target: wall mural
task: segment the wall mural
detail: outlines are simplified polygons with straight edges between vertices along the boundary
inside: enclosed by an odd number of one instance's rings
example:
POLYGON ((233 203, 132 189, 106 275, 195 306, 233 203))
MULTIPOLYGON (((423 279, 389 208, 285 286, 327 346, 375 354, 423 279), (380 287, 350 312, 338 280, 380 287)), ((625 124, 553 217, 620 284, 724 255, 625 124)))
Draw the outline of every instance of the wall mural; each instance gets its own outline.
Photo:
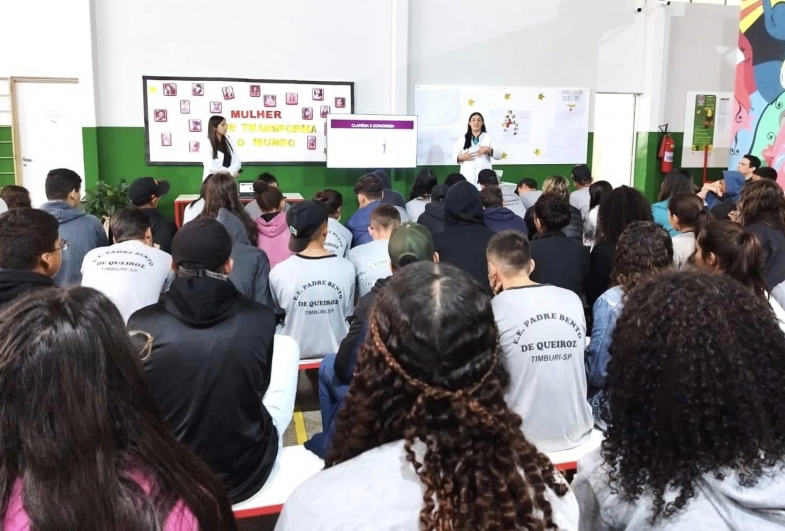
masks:
POLYGON ((735 86, 734 118, 732 127, 733 137, 730 153, 729 169, 735 170, 740 159, 747 153, 758 155, 765 164, 776 169, 779 175, 778 183, 785 188, 785 0, 743 0, 741 6, 740 27, 735 86))

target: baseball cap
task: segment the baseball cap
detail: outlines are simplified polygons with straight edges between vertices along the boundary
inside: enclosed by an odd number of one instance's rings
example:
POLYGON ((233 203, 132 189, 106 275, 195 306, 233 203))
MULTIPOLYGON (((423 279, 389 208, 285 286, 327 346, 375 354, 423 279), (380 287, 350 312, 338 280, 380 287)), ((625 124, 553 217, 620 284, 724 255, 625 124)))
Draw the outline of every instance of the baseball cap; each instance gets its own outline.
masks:
POLYGON ((158 181, 152 177, 141 177, 132 182, 129 188, 129 198, 134 205, 144 205, 150 202, 151 196, 155 196, 159 197, 165 195, 170 189, 170 184, 165 180, 158 181))
POLYGON ((390 256, 392 266, 396 268, 402 267, 401 263, 404 262, 403 265, 418 261, 433 261, 433 257, 435 250, 435 246, 431 235, 429 231, 425 226, 412 222, 405 222, 394 229, 390 237, 388 245, 388 252, 390 256))
POLYGON ((298 253, 303 251, 307 246, 313 236, 327 221, 327 213, 325 208, 316 202, 308 200, 295 203, 286 214, 286 221, 291 234, 289 242, 289 249, 293 252, 298 253))
POLYGON ((185 224, 175 235, 172 242, 172 259, 175 266, 197 271, 203 270, 216 272, 230 259, 232 248, 232 239, 228 232, 221 223, 214 219, 198 219, 185 224))
POLYGON ((499 182, 497 174, 491 169, 482 169, 478 174, 478 184, 485 186, 498 186, 499 182))
POLYGON ((575 181, 582 183, 586 183, 591 181, 592 177, 591 172, 588 166, 584 164, 575 166, 572 170, 572 176, 575 181))

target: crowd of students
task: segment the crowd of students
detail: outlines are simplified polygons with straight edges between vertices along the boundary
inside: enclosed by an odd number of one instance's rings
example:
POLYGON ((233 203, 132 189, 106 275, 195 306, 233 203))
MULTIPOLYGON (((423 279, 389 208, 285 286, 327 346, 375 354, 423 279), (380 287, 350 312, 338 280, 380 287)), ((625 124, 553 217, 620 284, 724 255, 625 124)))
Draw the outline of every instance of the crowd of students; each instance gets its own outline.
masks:
POLYGON ((255 200, 243 206, 230 173, 208 174, 184 226, 178 229, 156 209, 169 184, 146 177, 130 185, 132 204, 112 215, 107 227, 79 208, 82 179, 69 169, 51 170, 45 184, 49 202, 35 210, 22 187, 6 187, 0 194, 9 211, 0 215, 0 421, 6 442, 0 452, 0 496, 4 529, 235 529, 230 506, 259 496, 277 460, 294 408, 299 358, 320 358, 319 391, 323 430, 305 445, 325 460, 325 470, 301 486, 287 502, 276 529, 772 529, 785 527, 785 362, 785 311, 776 298, 785 291, 785 195, 756 157, 746 156, 738 170, 698 189, 684 169, 666 175, 658 202, 651 205, 639 191, 594 180, 586 165, 575 166, 570 177, 550 176, 541 187, 525 178, 510 190, 489 170, 482 171, 476 186, 451 173, 441 186, 432 170, 418 174, 407 203, 382 170, 364 175, 353 188, 360 208, 342 225, 344 198, 335 190, 321 190, 311 199, 287 206, 274 175, 262 174, 254 184, 255 200), (606 432, 602 448, 584 456, 571 486, 543 453, 574 449, 589 440, 595 428, 606 432))

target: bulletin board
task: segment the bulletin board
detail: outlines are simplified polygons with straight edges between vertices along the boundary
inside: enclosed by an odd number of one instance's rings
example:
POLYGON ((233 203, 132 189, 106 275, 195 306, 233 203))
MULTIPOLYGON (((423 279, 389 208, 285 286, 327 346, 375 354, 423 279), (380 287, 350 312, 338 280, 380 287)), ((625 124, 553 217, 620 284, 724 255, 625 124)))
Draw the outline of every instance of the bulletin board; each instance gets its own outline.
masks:
POLYGON ((326 164, 326 119, 329 114, 352 114, 354 109, 354 82, 257 80, 250 79, 143 76, 144 115, 147 163, 151 165, 199 165, 209 156, 208 121, 212 115, 222 115, 228 123, 227 135, 235 146, 243 163, 296 164, 326 164))
POLYGON ((452 153, 458 139, 466 133, 469 116, 474 112, 482 113, 488 131, 498 148, 502 150, 501 160, 493 160, 494 166, 508 164, 578 164, 587 162, 588 148, 590 92, 588 88, 571 88, 463 86, 415 86, 414 99, 415 114, 419 116, 418 165, 455 165, 452 153))
POLYGON ((732 137, 731 130, 734 96, 732 92, 700 91, 687 92, 685 112, 684 135, 681 166, 686 167, 704 167, 704 147, 708 146, 708 167, 728 167, 732 137))

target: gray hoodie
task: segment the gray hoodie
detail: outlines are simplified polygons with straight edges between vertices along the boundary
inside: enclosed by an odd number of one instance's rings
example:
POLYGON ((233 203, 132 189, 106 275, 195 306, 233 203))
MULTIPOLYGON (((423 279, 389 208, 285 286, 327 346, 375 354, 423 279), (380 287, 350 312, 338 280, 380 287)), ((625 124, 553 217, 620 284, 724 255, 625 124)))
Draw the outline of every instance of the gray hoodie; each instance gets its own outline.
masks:
MULTIPOLYGON (((579 462, 577 474, 571 486, 578 500, 580 508, 580 529, 590 531, 656 529, 675 531, 714 530, 735 530, 773 531, 785 529, 785 475, 781 466, 761 476, 753 487, 741 487, 736 473, 728 470, 723 481, 715 478, 713 474, 706 474, 694 484, 695 495, 688 502, 683 511, 653 526, 649 522, 652 498, 645 495, 634 504, 623 502, 618 494, 613 493, 608 483, 608 471, 598 449, 587 455, 579 462)), ((666 501, 673 501, 676 492, 670 491, 666 496, 666 501)))
POLYGON ((241 221, 234 214, 221 207, 217 219, 226 228, 233 240, 233 245, 231 257, 235 263, 229 278, 240 293, 250 300, 265 305, 273 310, 274 306, 269 287, 269 279, 270 267, 269 260, 265 252, 250 243, 247 232, 241 221))
POLYGON ((85 255, 94 248, 108 245, 107 235, 101 223, 96 217, 70 205, 65 201, 57 201, 46 202, 40 208, 55 217, 59 223, 59 236, 69 242, 68 248, 62 251, 62 264, 60 270, 53 279, 56 285, 62 287, 80 284, 82 279, 81 269, 85 255))

